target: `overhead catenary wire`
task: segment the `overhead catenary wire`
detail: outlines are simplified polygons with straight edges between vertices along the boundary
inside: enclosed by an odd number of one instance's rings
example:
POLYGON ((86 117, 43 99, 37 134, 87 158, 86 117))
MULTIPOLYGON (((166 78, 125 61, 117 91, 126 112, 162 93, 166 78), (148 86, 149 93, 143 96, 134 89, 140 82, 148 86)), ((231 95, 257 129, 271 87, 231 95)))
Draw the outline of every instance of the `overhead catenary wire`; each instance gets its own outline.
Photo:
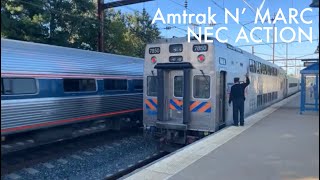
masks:
MULTIPOLYGON (((260 40, 265 44, 268 45, 272 50, 272 46, 269 46, 271 45, 267 43, 262 39, 254 33, 253 34, 254 36, 260 40)), ((225 12, 225 9, 222 7, 217 3, 213 0, 210 1, 214 3, 214 5, 215 5, 219 8, 224 12, 225 12)), ((243 23, 239 22, 240 25, 244 27, 247 31, 251 32, 252 29, 249 28, 244 25, 243 23)), ((277 53, 281 55, 281 53, 277 52, 277 53)))
MULTIPOLYGON (((264 44, 252 44, 244 45, 234 46, 237 47, 242 47, 257 46, 263 46, 267 44, 273 44, 271 43, 266 43, 264 44)), ((303 42, 307 42, 310 40, 304 40, 300 41, 296 40, 289 43, 298 43, 303 42)), ((277 44, 285 44, 288 42, 276 42, 278 43, 274 43, 277 44)), ((312 41, 316 41, 320 39, 317 38, 316 39, 312 39, 312 41)))

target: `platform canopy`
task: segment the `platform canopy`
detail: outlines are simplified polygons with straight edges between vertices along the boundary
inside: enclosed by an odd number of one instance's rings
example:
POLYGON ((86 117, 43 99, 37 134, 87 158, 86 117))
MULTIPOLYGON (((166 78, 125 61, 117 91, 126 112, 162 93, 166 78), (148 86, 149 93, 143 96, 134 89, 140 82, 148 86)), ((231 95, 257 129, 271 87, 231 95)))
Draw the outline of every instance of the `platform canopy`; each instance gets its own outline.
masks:
POLYGON ((319 63, 315 63, 311 65, 309 65, 309 66, 305 68, 300 71, 301 74, 319 74, 319 63))
POLYGON ((301 75, 301 95, 300 110, 300 114, 305 111, 319 111, 319 63, 315 63, 313 64, 308 66, 300 71, 301 75), (311 84, 307 84, 307 82, 309 83, 311 84))

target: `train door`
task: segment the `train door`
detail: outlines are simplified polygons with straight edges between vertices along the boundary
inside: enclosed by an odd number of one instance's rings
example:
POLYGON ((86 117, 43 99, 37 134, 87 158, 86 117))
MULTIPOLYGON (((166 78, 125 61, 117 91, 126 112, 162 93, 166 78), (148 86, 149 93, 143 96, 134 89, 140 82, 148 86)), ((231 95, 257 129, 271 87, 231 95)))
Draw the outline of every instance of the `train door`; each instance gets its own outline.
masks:
POLYGON ((158 104, 157 123, 162 125, 166 121, 171 121, 169 122, 176 125, 180 124, 185 128, 190 121, 190 113, 189 106, 190 108, 191 90, 191 73, 192 65, 189 63, 160 63, 155 66, 157 70, 158 78, 158 95, 157 93, 158 104))
POLYGON ((168 78, 167 82, 169 83, 168 85, 168 89, 164 91, 166 95, 165 98, 166 104, 168 104, 168 120, 173 121, 178 123, 182 123, 183 117, 183 92, 184 80, 183 71, 171 70, 173 71, 168 71, 168 78))
POLYGON ((219 105, 218 109, 219 113, 219 125, 220 127, 225 125, 226 121, 226 72, 224 71, 220 71, 220 75, 219 92, 219 105))

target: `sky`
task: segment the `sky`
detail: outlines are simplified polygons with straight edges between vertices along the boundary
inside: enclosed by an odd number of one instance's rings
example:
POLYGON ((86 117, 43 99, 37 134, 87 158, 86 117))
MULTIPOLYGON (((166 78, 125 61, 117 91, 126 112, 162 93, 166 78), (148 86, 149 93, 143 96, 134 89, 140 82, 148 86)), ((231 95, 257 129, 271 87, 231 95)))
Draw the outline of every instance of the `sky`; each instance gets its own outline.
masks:
MULTIPOLYGON (((187 13, 195 13, 193 14, 207 13, 209 7, 211 7, 213 13, 217 14, 214 20, 218 23, 213 28, 213 33, 220 27, 227 27, 229 31, 224 31, 220 33, 221 39, 228 38, 229 42, 228 43, 234 46, 237 46, 246 51, 252 52, 252 46, 248 46, 253 44, 255 55, 256 55, 266 60, 271 60, 273 52, 272 48, 272 44, 267 45, 263 43, 258 44, 251 41, 248 43, 242 40, 235 44, 235 40, 243 24, 249 30, 256 27, 272 27, 272 24, 251 23, 255 18, 255 14, 254 10, 259 7, 264 0, 187 0, 188 4, 187 13), (240 25, 232 21, 227 24, 224 23, 224 13, 223 8, 227 8, 230 12, 235 12, 236 8, 242 9, 243 8, 247 8, 244 14, 240 16, 240 25)), ((304 16, 307 21, 312 20, 312 25, 304 24, 299 17, 297 19, 300 24, 285 24, 281 22, 277 22, 275 26, 280 30, 285 27, 291 27, 297 32, 299 27, 307 32, 310 26, 313 30, 313 42, 296 42, 285 44, 278 38, 278 44, 275 45, 275 59, 285 59, 287 53, 289 59, 302 58, 316 58, 320 55, 314 53, 319 42, 317 39, 319 39, 319 8, 312 8, 312 12, 306 12, 304 16)), ((133 11, 139 11, 141 12, 144 7, 153 19, 159 7, 165 18, 169 13, 177 13, 181 14, 185 8, 184 6, 185 0, 155 0, 153 1, 115 8, 128 13, 133 13, 133 11)), ((262 12, 269 8, 270 14, 276 14, 281 7, 281 9, 288 20, 289 8, 294 8, 298 10, 299 14, 303 9, 308 8, 312 1, 313 0, 300 0, 296 1, 292 0, 265 0, 262 12)), ((170 38, 174 36, 179 37, 187 36, 187 27, 194 28, 190 25, 184 24, 177 24, 167 25, 157 20, 156 23, 161 32, 161 37, 170 38), (173 26, 177 27, 169 30, 164 29, 169 26, 173 26)), ((255 34, 265 42, 267 42, 266 38, 268 33, 265 31, 256 31, 255 34)), ((302 61, 288 61, 288 66, 302 65, 302 61)), ((287 73, 293 74, 302 68, 289 68, 287 73)), ((289 39, 291 38, 291 33, 284 33, 284 38, 289 39)), ((276 63, 281 66, 285 66, 285 61, 277 61, 276 63)), ((272 43, 272 30, 269 34, 271 37, 269 43, 272 43)), ((307 39, 302 36, 302 41, 307 39)), ((109 0, 105 0, 105 2, 112 2, 109 0)), ((245 31, 249 36, 249 31, 245 31)), ((298 41, 298 35, 296 39, 298 41)))

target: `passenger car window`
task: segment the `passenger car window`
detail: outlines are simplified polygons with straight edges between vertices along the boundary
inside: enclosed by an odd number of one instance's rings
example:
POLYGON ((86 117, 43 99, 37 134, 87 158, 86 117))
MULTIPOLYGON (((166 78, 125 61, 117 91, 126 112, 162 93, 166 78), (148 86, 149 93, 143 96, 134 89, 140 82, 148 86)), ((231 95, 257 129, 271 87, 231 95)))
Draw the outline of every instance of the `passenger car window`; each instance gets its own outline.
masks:
POLYGON ((150 96, 157 96, 157 92, 158 84, 157 77, 155 76, 148 76, 147 79, 147 95, 150 96))
POLYGON ((250 72, 256 73, 256 62, 255 61, 250 59, 249 64, 250 62, 250 72))
POLYGON ((143 80, 133 80, 133 85, 135 90, 142 90, 143 88, 143 80))
POLYGON ((183 76, 175 76, 174 79, 174 96, 177 97, 182 97, 183 95, 183 76))
POLYGON ((269 75, 273 74, 271 73, 272 69, 272 67, 268 66, 267 66, 268 74, 269 75))
POLYGON ((124 91, 128 90, 128 86, 127 83, 128 83, 126 79, 104 79, 104 90, 107 91, 118 91, 116 90, 124 91))
POLYGON ((260 74, 261 74, 261 63, 259 62, 256 63, 257 67, 257 73, 260 74))
POLYGON ((267 66, 264 64, 260 65, 262 66, 262 74, 265 74, 266 76, 267 72, 267 66))
POLYGON ((198 76, 194 76, 193 85, 193 94, 194 98, 206 98, 206 99, 210 97, 210 76, 204 75, 196 75, 198 76))
POLYGON ((9 95, 28 94, 35 94, 37 93, 37 89, 36 80, 32 78, 1 78, 1 94, 4 95, 9 95))
POLYGON ((63 79, 64 92, 81 92, 96 91, 96 83, 95 79, 63 79))

